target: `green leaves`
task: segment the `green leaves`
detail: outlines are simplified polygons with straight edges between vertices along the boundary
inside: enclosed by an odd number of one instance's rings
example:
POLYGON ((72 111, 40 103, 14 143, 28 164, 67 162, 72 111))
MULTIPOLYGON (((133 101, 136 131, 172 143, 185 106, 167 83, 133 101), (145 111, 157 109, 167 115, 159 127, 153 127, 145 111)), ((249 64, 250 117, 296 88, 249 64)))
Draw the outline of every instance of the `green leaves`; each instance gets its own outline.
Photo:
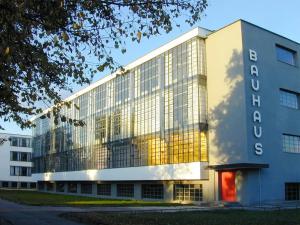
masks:
POLYGON ((17 122, 22 128, 34 126, 29 120, 31 116, 41 113, 43 108, 48 108, 56 104, 44 117, 55 120, 57 124, 70 122, 73 126, 84 124, 59 112, 71 106, 62 101, 61 92, 71 93, 74 84, 79 85, 89 84, 92 80, 94 75, 107 69, 114 71, 123 68, 111 56, 112 50, 116 49, 125 55, 127 41, 140 42, 143 36, 149 38, 154 35, 172 30, 174 22, 177 26, 176 18, 184 17, 187 23, 192 25, 200 20, 202 13, 207 6, 207 0, 188 1, 184 0, 172 1, 134 1, 130 0, 110 1, 92 1, 88 0, 76 1, 26 1, 25 5, 23 1, 9 0, 2 0, 1 4, 6 7, 0 7, 0 13, 5 16, 0 17, 0 72, 1 76, 0 85, 0 118, 17 122))

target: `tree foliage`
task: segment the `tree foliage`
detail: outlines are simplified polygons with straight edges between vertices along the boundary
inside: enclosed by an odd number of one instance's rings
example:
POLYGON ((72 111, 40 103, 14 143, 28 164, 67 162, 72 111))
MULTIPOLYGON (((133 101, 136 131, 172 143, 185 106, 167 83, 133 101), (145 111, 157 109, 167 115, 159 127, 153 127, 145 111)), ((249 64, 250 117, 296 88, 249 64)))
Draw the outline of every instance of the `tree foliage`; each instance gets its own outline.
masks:
MULTIPOLYGON (((42 112, 41 102, 46 105, 56 105, 53 110, 56 121, 66 119, 59 115, 59 108, 65 105, 69 107, 71 103, 63 102, 60 95, 61 90, 72 92, 72 84, 85 84, 90 82, 95 74, 108 68, 115 71, 119 66, 111 56, 111 49, 119 49, 122 54, 126 52, 125 40, 130 39, 135 42, 140 42, 141 38, 159 34, 163 32, 170 32, 173 26, 178 25, 175 18, 184 17, 186 23, 193 25, 199 20, 207 5, 207 0, 190 1, 186 0, 165 0, 159 1, 149 0, 36 0, 0 0, 0 106, 0 117, 6 121, 13 120, 23 128, 33 126, 28 118, 42 112), (90 58, 96 59, 91 62, 90 58)), ((83 125, 78 121, 69 119, 76 125, 83 125)))

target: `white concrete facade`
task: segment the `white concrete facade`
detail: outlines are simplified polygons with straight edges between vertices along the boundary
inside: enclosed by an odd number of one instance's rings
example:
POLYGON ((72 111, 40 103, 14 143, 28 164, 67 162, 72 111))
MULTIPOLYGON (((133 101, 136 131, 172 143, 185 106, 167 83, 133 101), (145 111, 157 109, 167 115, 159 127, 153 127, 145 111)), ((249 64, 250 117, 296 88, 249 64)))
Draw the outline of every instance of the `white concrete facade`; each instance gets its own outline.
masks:
POLYGON ((32 150, 31 146, 28 147, 12 146, 12 138, 17 138, 21 140, 23 138, 31 141, 31 136, 27 135, 10 134, 6 133, 1 133, 0 136, 0 187, 21 187, 21 183, 24 183, 23 188, 26 182, 29 189, 31 183, 36 183, 31 175, 31 171, 32 165, 31 158, 32 150), (12 152, 16 152, 19 158, 20 153, 29 153, 28 157, 29 157, 27 161, 23 161, 17 160, 19 161, 12 160, 11 156, 12 152), (12 168, 28 168, 28 175, 22 176, 21 174, 17 175, 12 175, 12 168))
POLYGON ((209 164, 206 162, 194 162, 190 163, 172 164, 153 166, 131 167, 123 168, 119 168, 99 170, 89 170, 66 172, 47 173, 33 174, 33 179, 41 181, 67 181, 65 180, 72 181, 142 181, 147 180, 147 181, 188 180, 203 180, 208 179, 208 173, 205 168, 209 164))

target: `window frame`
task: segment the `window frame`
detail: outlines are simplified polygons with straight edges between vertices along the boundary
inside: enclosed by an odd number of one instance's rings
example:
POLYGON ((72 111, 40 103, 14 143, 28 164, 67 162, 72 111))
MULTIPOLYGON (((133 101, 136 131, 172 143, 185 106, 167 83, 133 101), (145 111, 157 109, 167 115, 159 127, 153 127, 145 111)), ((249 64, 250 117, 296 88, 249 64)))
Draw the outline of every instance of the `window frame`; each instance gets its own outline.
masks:
POLYGON ((294 182, 286 182, 285 185, 285 201, 299 201, 300 199, 300 183, 294 182))
MULTIPOLYGON (((296 149, 296 152, 294 148, 293 151, 286 150, 285 147, 284 136, 291 138, 293 137, 294 138, 298 138, 299 140, 298 144, 296 145, 298 146, 300 146, 300 135, 295 135, 286 133, 282 133, 282 150, 284 153, 299 154, 300 154, 300 147, 297 148, 299 149, 296 149)), ((294 147, 295 145, 294 144, 290 144, 288 148, 291 148, 289 147, 294 145, 294 147)), ((288 141, 291 142, 291 140, 288 141)))
POLYGON ((275 45, 276 57, 277 61, 293 66, 297 67, 297 51, 292 49, 276 43, 275 45), (293 63, 288 62, 288 61, 283 59, 279 57, 279 51, 278 53, 279 48, 281 50, 283 50, 292 54, 293 58, 293 63))
POLYGON ((279 102, 281 106, 296 110, 299 110, 300 108, 300 94, 296 92, 282 88, 280 88, 279 91, 279 102), (296 98, 297 104, 296 102, 297 108, 293 107, 290 105, 286 104, 282 104, 282 95, 283 93, 292 94, 296 96, 296 98))

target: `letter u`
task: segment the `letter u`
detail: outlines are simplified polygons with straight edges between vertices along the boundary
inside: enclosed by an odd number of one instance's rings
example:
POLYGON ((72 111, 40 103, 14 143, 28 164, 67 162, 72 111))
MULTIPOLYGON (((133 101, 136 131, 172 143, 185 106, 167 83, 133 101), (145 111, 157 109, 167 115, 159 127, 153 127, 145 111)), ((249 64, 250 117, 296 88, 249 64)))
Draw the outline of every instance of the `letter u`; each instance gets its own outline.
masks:
POLYGON ((251 86, 254 91, 259 91, 260 86, 259 81, 260 80, 251 79, 251 86))
POLYGON ((256 138, 260 138, 262 135, 262 128, 263 127, 259 126, 260 127, 254 126, 254 134, 256 138))

